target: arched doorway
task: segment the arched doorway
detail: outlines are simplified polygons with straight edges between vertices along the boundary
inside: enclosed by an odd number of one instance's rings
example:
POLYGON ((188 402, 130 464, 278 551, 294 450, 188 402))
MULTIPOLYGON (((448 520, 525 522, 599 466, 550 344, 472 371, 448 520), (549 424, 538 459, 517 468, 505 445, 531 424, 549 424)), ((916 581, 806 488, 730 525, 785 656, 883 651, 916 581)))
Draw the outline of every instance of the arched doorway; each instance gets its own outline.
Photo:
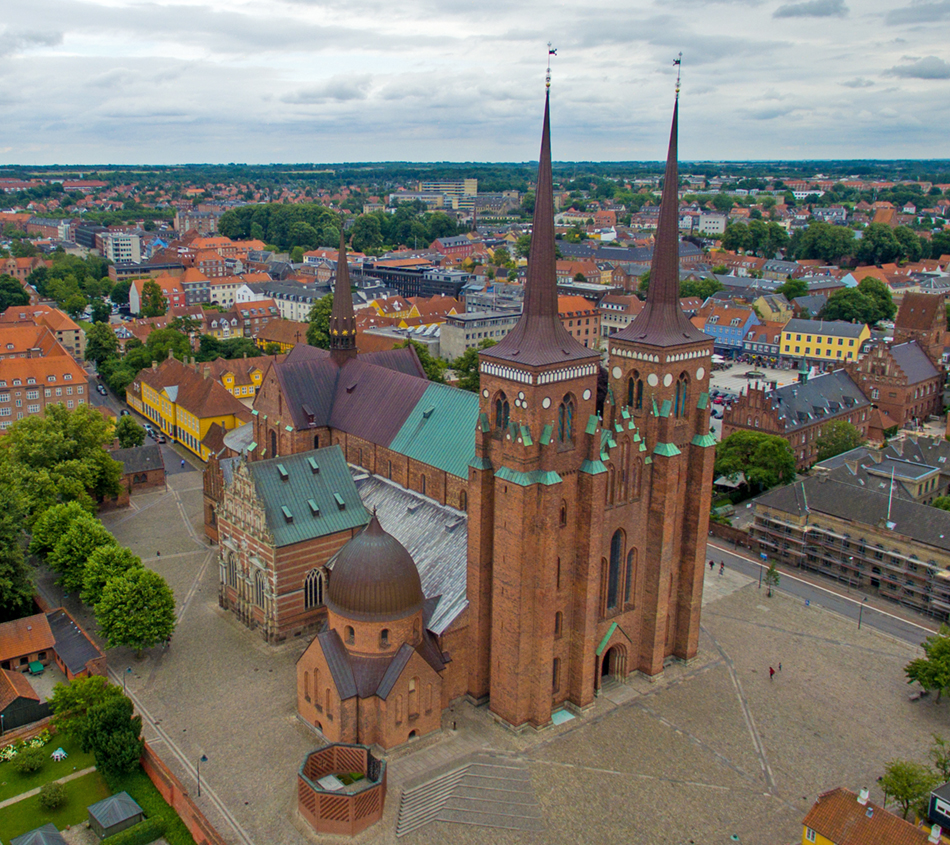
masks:
POLYGON ((621 681, 626 675, 626 649, 621 645, 615 645, 606 651, 602 658, 600 676, 602 682, 610 677, 621 681))

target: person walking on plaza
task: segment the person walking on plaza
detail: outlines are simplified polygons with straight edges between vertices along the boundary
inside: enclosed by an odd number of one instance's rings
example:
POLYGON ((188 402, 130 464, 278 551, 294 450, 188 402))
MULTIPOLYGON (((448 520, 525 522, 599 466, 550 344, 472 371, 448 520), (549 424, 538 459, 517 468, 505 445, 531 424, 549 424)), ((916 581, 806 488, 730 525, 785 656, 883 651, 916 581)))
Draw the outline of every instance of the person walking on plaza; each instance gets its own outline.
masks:
POLYGON ((710 571, 713 571, 715 565, 713 560, 711 560, 710 559, 709 564, 710 571))
POLYGON ((181 465, 181 469, 184 469, 185 467, 185 461, 182 457, 180 467, 181 465))
POLYGON ((725 566, 724 561, 720 561, 719 575, 721 576, 723 575, 725 566))
POLYGON ((770 682, 774 677, 775 673, 775 669, 774 668, 770 666, 769 668, 769 672, 770 682))

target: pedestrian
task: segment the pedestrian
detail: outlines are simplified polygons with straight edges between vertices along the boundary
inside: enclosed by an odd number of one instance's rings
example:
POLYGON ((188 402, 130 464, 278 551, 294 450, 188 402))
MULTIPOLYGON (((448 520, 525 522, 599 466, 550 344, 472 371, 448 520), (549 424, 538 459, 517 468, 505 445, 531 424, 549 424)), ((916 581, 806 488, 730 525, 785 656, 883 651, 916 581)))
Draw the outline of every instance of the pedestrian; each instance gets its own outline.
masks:
POLYGON ((779 672, 783 671, 782 670, 782 664, 783 663, 779 662, 778 667, 779 672))
POLYGON ((721 576, 723 575, 725 566, 724 561, 720 561, 719 575, 721 576))
POLYGON ((185 467, 185 461, 182 457, 181 462, 181 464, 180 465, 183 470, 185 467))
POLYGON ((769 669, 769 673, 770 681, 774 678, 775 670, 774 668, 770 666, 769 669))
POLYGON ((709 564, 710 571, 713 571, 715 565, 713 560, 711 560, 710 559, 709 564))

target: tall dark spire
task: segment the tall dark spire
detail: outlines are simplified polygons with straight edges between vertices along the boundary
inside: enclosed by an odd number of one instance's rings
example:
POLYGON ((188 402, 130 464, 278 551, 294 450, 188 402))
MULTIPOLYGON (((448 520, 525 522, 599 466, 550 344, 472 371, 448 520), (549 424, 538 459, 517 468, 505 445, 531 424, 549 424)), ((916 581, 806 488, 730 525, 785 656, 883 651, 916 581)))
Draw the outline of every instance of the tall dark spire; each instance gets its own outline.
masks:
POLYGON ((695 327, 683 312, 679 302, 679 214, 677 157, 679 81, 677 87, 657 232, 655 240, 647 298, 644 307, 634 320, 613 337, 631 341, 637 341, 659 346, 665 346, 710 339, 704 333, 695 327))
POLYGON ((357 355, 356 336, 356 323, 349 277, 345 243, 344 222, 341 216, 340 225, 340 239, 333 304, 330 319, 329 326, 331 357, 340 364, 357 355))
POLYGON ((557 291, 553 193, 550 136, 549 89, 546 94, 531 243, 528 260, 522 316, 512 331, 495 346, 481 353, 486 357, 536 366, 596 357, 597 353, 585 347, 567 332, 559 320, 557 291))

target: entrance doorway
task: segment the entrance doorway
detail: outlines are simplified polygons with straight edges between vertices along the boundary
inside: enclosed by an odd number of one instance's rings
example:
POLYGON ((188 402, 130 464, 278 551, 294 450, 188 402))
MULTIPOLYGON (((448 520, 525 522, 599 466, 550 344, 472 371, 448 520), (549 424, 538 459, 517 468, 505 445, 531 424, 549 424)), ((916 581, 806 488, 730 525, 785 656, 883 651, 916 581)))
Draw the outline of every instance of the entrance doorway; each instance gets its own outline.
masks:
POLYGON ((615 678, 621 681, 626 675, 626 653, 623 646, 616 645, 609 648, 602 658, 601 667, 601 681, 611 678, 615 678))

